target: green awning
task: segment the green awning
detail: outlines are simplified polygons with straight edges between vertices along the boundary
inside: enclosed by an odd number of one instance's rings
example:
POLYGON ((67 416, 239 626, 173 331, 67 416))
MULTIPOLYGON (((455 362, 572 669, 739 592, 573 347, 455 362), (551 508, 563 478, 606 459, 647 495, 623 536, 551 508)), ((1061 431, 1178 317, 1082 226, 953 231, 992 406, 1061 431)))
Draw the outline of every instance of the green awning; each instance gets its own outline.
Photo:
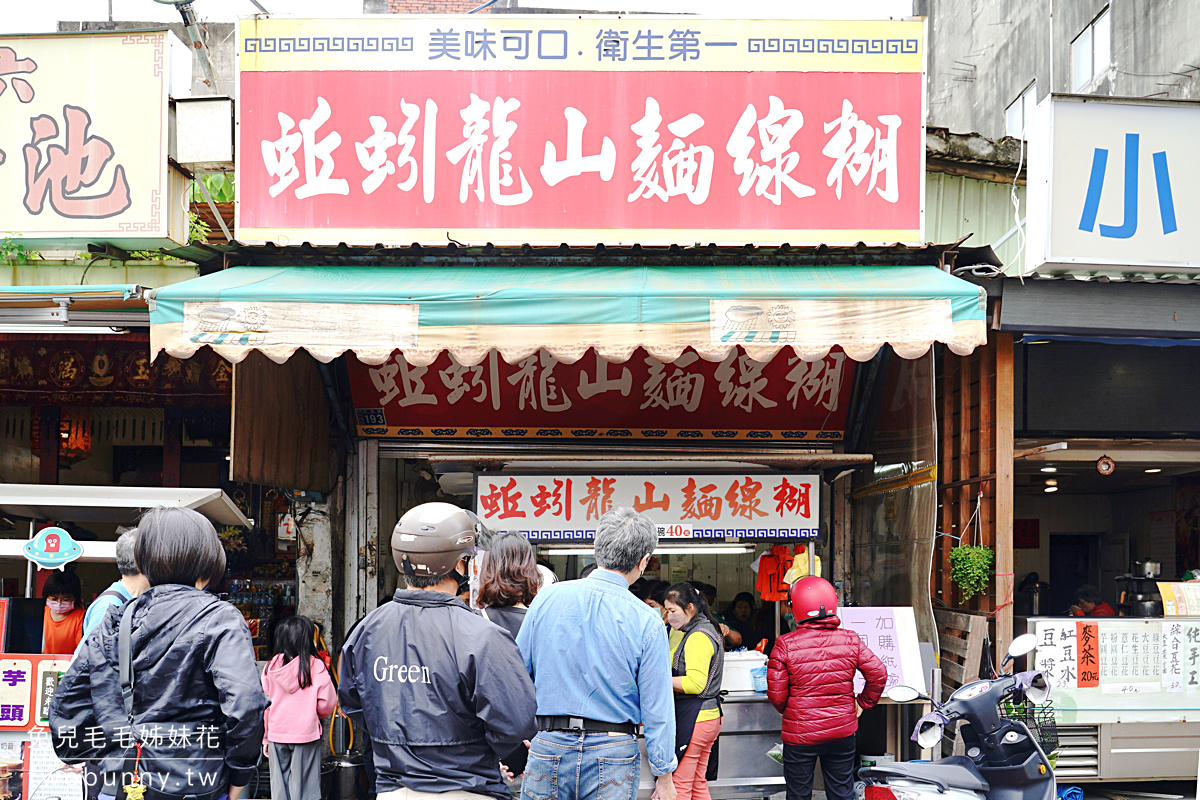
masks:
POLYGON ((766 361, 785 346, 809 361, 839 345, 852 359, 867 360, 886 342, 907 359, 924 354, 933 342, 945 342, 955 353, 966 354, 986 341, 984 290, 932 266, 860 267, 755 267, 723 266, 591 267, 554 266, 392 267, 237 267, 151 291, 151 349, 182 358, 207 345, 235 363, 256 349, 280 363, 301 347, 324 363, 349 350, 369 365, 382 363, 399 350, 410 364, 427 365, 446 349, 462 364, 478 364, 493 347, 511 364, 543 348, 563 362, 573 362, 593 347, 609 361, 625 361, 640 347, 662 361, 673 361, 689 346, 707 360, 720 361, 733 346, 741 346, 755 360, 766 361))

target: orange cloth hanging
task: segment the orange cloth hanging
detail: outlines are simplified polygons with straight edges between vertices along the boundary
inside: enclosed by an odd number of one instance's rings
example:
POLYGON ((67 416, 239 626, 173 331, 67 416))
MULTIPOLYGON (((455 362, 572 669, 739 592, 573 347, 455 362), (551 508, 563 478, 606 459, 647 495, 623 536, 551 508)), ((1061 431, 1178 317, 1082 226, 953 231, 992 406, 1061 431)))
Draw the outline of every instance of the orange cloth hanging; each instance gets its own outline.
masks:
POLYGON ((771 548, 770 552, 763 555, 759 562, 758 576, 756 582, 756 590, 764 602, 782 601, 788 599, 788 587, 783 578, 791 567, 795 556, 787 546, 777 545, 771 548))

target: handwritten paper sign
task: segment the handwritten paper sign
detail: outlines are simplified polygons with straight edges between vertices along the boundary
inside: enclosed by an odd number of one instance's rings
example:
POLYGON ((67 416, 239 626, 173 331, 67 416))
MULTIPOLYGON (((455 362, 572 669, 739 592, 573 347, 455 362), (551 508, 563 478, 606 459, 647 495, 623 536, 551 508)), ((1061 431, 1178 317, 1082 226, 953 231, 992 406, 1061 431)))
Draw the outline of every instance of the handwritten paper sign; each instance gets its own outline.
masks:
POLYGON ((1165 616, 1191 616, 1200 615, 1200 582, 1158 582, 1157 586, 1163 602, 1165 616))
MULTIPOLYGON (((888 670, 887 688, 897 685, 908 686, 923 691, 929 691, 927 676, 923 675, 914 610, 910 607, 846 607, 838 610, 843 629, 856 633, 866 646, 879 657, 888 670)), ((863 677, 856 673, 855 682, 855 693, 860 692, 865 684, 863 677)))
MULTIPOLYGON (((1099 689, 1103 694, 1120 694, 1154 692, 1181 681, 1185 676, 1189 628, 1195 628, 1191 635, 1200 662, 1200 624, 1192 625, 1166 623, 1157 619, 1141 621, 1091 618, 1087 622, 1074 619, 1039 620, 1035 631, 1038 641, 1034 662, 1037 668, 1045 672, 1054 687, 1063 688, 1099 689)), ((1200 663, 1195 668, 1200 672, 1200 663)))
POLYGON ((600 516, 616 506, 627 506, 646 514, 659 526, 660 537, 667 539, 723 539, 727 538, 785 540, 818 538, 820 531, 820 476, 810 475, 753 474, 611 475, 596 474, 518 475, 483 473, 476 485, 476 512, 491 530, 515 530, 535 541, 592 540, 600 516))

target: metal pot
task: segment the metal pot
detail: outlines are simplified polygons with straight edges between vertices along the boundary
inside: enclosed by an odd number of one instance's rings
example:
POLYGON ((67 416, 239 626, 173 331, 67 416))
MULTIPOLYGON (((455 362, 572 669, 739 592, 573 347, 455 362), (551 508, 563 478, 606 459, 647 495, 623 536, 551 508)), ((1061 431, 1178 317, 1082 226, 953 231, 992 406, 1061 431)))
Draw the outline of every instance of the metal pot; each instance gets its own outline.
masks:
POLYGON ((1141 574, 1147 578, 1155 578, 1161 573, 1161 563, 1154 561, 1146 561, 1141 563, 1141 574))
POLYGON ((1130 603, 1131 617, 1159 617, 1163 615, 1162 606, 1161 602, 1157 601, 1142 601, 1130 603))

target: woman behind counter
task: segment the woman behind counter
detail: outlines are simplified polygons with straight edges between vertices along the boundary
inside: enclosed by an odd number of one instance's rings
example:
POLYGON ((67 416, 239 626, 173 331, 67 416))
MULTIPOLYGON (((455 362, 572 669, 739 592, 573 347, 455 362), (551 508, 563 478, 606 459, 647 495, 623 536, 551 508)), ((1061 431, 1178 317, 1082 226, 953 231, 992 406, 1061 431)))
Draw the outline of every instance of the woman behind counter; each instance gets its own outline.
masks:
POLYGON ((722 680, 724 647, 723 638, 704 598, 691 583, 681 582, 668 587, 662 603, 672 630, 669 635, 676 716, 676 754, 680 762, 672 778, 678 800, 711 800, 706 777, 709 759, 723 723, 719 695, 722 680))
POLYGON ((82 589, 79 577, 72 572, 55 570, 47 579, 43 588, 42 595, 46 602, 44 616, 42 654, 73 654, 82 640, 85 611, 81 601, 82 589))
POLYGON ((542 578, 533 548, 525 538, 517 533, 503 533, 493 539, 490 550, 483 554, 479 577, 478 604, 483 607, 481 613, 486 619, 503 628, 516 638, 527 610, 541 586, 542 578))

